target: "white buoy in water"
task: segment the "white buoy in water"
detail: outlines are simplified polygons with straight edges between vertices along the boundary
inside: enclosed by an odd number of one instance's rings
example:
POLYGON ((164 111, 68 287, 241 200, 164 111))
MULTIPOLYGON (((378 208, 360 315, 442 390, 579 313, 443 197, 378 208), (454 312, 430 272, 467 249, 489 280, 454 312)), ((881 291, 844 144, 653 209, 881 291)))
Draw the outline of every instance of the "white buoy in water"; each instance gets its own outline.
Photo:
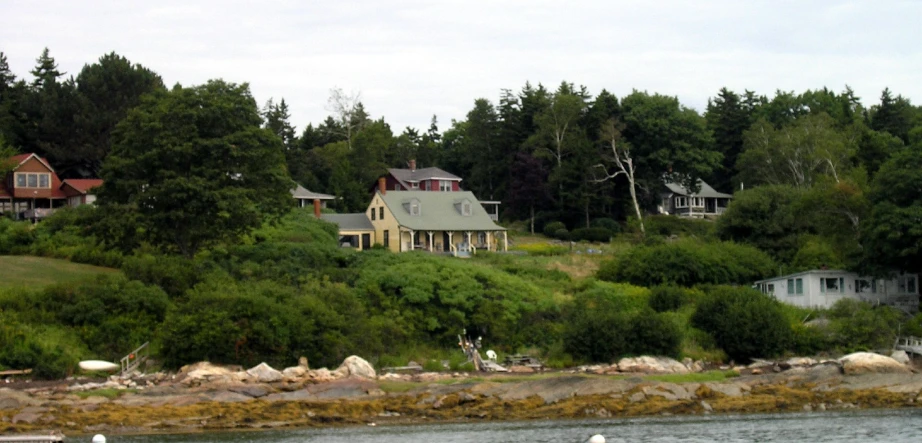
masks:
POLYGON ((591 436, 587 443, 604 443, 606 442, 605 437, 599 434, 598 434, 591 436))
POLYGON ((104 435, 98 434, 92 438, 92 443, 106 443, 106 439, 104 435))

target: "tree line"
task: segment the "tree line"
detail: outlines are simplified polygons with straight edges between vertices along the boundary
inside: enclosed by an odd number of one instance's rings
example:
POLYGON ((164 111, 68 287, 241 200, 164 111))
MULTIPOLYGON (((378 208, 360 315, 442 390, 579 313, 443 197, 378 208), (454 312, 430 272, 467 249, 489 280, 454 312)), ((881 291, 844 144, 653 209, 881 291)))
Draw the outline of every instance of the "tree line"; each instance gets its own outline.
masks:
MULTIPOLYGON (((546 222, 559 221, 571 229, 590 226, 592 219, 630 220, 656 208, 664 180, 675 180, 695 189, 700 178, 722 191, 763 189, 753 198, 738 192, 737 210, 723 222, 721 238, 752 242, 786 261, 809 244, 815 251, 836 250, 832 261, 851 263, 871 250, 897 258, 913 253, 900 244, 918 249, 920 235, 915 230, 919 201, 913 184, 921 182, 907 166, 916 163, 922 143, 922 109, 886 88, 878 101, 864 104, 847 85, 842 93, 825 88, 797 93, 777 90, 772 96, 721 89, 702 113, 681 104, 676 97, 635 90, 620 98, 605 89, 594 95, 585 87, 564 81, 555 88, 527 83, 519 90, 502 89, 497 100, 477 98, 468 114, 442 131, 435 115, 425 130, 408 127, 396 133, 382 116, 375 118, 363 105, 360 94, 333 89, 327 102, 328 118, 297 131, 284 98, 256 106, 247 86, 218 82, 192 89, 242 97, 246 113, 239 133, 254 151, 268 147, 269 157, 286 169, 290 178, 312 190, 338 196, 334 206, 337 211, 359 211, 365 208, 370 185, 389 167, 404 167, 412 158, 419 167, 437 166, 464 178, 463 187, 483 199, 502 201, 505 220, 529 220, 540 229, 546 222), (275 136, 247 132, 244 125, 258 126, 275 136), (900 230, 908 236, 887 240, 891 230, 900 230), (766 206, 783 209, 765 215, 766 206)), ((103 165, 110 153, 121 149, 130 157, 147 149, 150 142, 168 148, 182 140, 149 140, 143 117, 167 112, 154 102, 135 118, 125 118, 148 97, 168 97, 185 89, 178 85, 169 92, 156 72, 112 52, 67 78, 46 48, 36 61, 31 80, 16 78, 0 52, 0 133, 7 146, 48 157, 63 177, 105 177, 103 165)), ((282 189, 285 179, 273 172, 274 191, 282 189)), ((243 155, 222 168, 244 167, 243 155)), ((143 169, 133 168, 134 180, 143 179, 143 169)), ((181 138, 185 129, 177 127, 172 135, 181 138)), ((112 178, 124 173, 110 167, 112 178)))

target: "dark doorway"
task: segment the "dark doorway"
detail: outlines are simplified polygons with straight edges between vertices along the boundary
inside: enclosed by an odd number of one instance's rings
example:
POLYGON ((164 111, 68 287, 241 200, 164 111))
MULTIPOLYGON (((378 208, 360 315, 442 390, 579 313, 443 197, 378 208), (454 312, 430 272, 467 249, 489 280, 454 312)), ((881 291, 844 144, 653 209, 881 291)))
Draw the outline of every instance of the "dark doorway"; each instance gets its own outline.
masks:
POLYGON ((361 249, 363 250, 367 250, 371 247, 370 234, 362 234, 362 245, 361 249))

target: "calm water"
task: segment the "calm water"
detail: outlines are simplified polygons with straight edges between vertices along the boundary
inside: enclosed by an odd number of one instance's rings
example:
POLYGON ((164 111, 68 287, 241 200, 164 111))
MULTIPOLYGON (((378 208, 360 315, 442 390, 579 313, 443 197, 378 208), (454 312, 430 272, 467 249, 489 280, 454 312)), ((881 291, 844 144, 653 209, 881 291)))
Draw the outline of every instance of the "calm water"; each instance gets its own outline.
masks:
POLYGON ((922 441, 922 410, 871 411, 754 415, 724 415, 615 419, 454 424, 436 425, 361 427, 331 429, 185 435, 131 436, 110 436, 108 443, 223 443, 227 442, 266 443, 322 442, 339 443, 407 443, 554 442, 583 442, 596 433, 604 435, 608 442, 884 442, 892 443, 922 441))

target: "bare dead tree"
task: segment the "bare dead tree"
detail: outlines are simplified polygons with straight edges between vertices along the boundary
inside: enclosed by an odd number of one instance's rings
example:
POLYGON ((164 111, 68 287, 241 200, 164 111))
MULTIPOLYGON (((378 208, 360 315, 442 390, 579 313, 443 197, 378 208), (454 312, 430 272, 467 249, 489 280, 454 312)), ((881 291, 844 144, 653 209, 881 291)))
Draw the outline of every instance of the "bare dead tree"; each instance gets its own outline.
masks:
POLYGON ((359 115, 361 110, 361 93, 352 91, 345 93, 340 87, 335 87, 330 90, 330 96, 327 102, 326 110, 333 113, 341 126, 341 134, 345 136, 349 150, 351 151, 354 134, 358 131, 364 119, 365 115, 359 115))
POLYGON ((597 182, 602 182, 613 179, 621 175, 625 176, 629 184, 629 189, 635 211, 640 227, 641 233, 645 236, 645 230, 636 192, 637 185, 635 179, 635 172, 636 168, 631 155, 629 144, 622 142, 621 137, 622 131, 624 127, 623 123, 616 119, 612 118, 605 123, 602 132, 602 138, 612 148, 612 157, 605 159, 609 163, 613 163, 616 168, 613 172, 609 172, 608 166, 604 163, 600 163, 595 166, 601 169, 604 173, 604 177, 593 180, 597 182))

